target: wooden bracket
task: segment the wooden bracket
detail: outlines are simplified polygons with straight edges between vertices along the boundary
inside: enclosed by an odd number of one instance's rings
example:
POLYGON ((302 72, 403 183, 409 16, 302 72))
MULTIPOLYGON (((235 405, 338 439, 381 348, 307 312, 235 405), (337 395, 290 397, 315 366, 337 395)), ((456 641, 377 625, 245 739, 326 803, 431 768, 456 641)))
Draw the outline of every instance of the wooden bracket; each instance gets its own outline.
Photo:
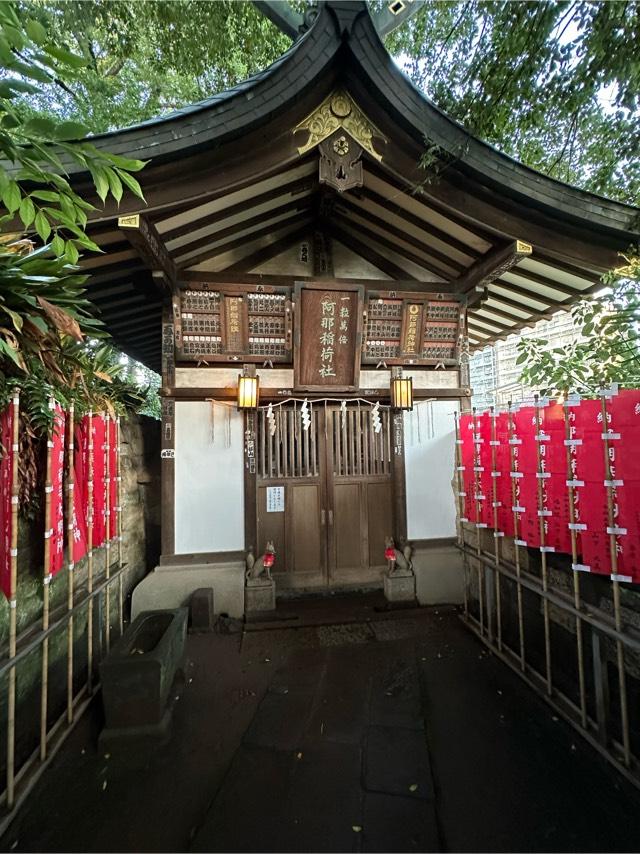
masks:
POLYGON ((167 295, 175 292, 178 275, 176 266, 161 237, 154 224, 139 214, 122 216, 118 218, 118 226, 151 272, 154 281, 160 290, 167 295))
POLYGON ((532 245, 524 241, 514 240, 504 246, 494 248, 476 261, 461 276, 452 281, 458 293, 467 295, 468 305, 470 307, 480 302, 485 293, 487 286, 502 274, 520 262, 523 258, 531 256, 533 249, 532 245))

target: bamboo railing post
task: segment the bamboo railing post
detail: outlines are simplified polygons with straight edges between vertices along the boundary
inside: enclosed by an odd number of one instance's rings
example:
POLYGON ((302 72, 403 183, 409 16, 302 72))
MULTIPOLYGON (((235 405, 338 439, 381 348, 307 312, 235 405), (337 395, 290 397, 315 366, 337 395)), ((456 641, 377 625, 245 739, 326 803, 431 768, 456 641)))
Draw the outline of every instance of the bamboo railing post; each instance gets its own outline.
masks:
MULTIPOLYGON (((116 458, 117 472, 116 483, 117 487, 116 492, 116 526, 118 558, 118 569, 121 570, 123 565, 122 506, 122 475, 121 452, 121 420, 119 415, 116 419, 116 458)), ((121 572, 118 581, 118 599, 119 625, 120 635, 123 634, 124 621, 123 602, 123 578, 121 572)))
POLYGON ((496 618, 497 646, 501 653, 502 649, 501 591, 500 562, 500 538, 505 535, 499 530, 498 519, 498 509, 500 505, 497 492, 497 478, 502 475, 497 469, 497 448, 500 443, 497 439, 496 422, 497 415, 493 406, 490 407, 491 433, 492 496, 494 549, 496 594, 496 618))
MULTIPOLYGON (((540 414, 541 402, 538 394, 534 394, 535 423, 536 431, 535 439, 536 445, 537 511, 539 527, 542 586, 544 592, 548 592, 548 578, 547 553, 551 548, 546 543, 546 536, 545 519, 550 512, 545 508, 544 491, 544 481, 549 475, 543 463, 542 443, 545 439, 541 430, 541 423, 540 414)), ((546 685, 547 695, 552 696, 551 651, 549 603, 545 595, 543 599, 543 614, 545 653, 546 685)))
MULTIPOLYGON (((11 500, 10 580, 9 593, 10 616, 9 631, 9 660, 16 657, 17 626, 17 571, 19 480, 18 473, 19 451, 19 407, 20 395, 19 390, 15 388, 11 404, 13 409, 11 453, 12 465, 11 500)), ((15 797, 15 735, 16 713, 16 669, 13 665, 9 670, 8 679, 7 738, 7 808, 13 809, 15 797)))
POLYGON ((67 604, 69 615, 67 623, 67 720, 70 725, 73 721, 73 682, 74 660, 73 640, 74 622, 73 614, 74 594, 74 527, 73 522, 74 502, 74 406, 71 402, 68 413, 67 436, 67 552, 68 574, 67 604))
POLYGON ((508 428, 510 456, 510 466, 512 507, 514 530, 514 553, 515 561, 517 602, 521 669, 524 673, 526 667, 525 660, 525 644, 522 589, 521 580, 520 550, 519 523, 519 516, 520 508, 518 502, 518 494, 516 484, 516 475, 520 473, 516 471, 514 445, 520 442, 514 435, 513 430, 514 426, 512 404, 509 400, 508 407, 508 428))
MULTIPOLYGON (((456 454, 456 470, 458 493, 458 506, 459 526, 458 533, 460 545, 464 547, 464 522, 468 521, 465 516, 465 501, 466 493, 464 489, 463 471, 464 467, 462 460, 462 440, 460 435, 459 416, 457 411, 454 411, 456 454)), ((464 609, 465 619, 468 619, 468 602, 469 568, 468 559, 466 551, 463 552, 464 590, 464 609)))
MULTIPOLYGON (((616 527, 614 512, 614 491, 616 483, 612 478, 611 463, 609 453, 608 421, 606 403, 606 394, 602 392, 601 397, 602 416, 603 422, 602 427, 607 495, 608 531, 610 542, 611 572, 615 628, 620 633, 622 626, 617 554, 616 527)), ((625 766, 630 767, 630 742, 624 650, 622 642, 619 637, 616 641, 617 664, 619 681, 620 704, 622 739, 625 766)))
POLYGON ((478 557, 477 565, 478 581, 480 635, 484 636, 484 566, 480 560, 481 554, 481 535, 480 510, 481 478, 480 474, 482 467, 480 463, 479 441, 478 436, 479 436, 476 412, 476 408, 474 406, 472 410, 473 426, 473 440, 474 484, 474 495, 476 518, 476 553, 478 557))
POLYGON ((110 576, 110 537, 111 535, 110 526, 110 446, 109 429, 110 425, 110 417, 107 413, 105 416, 105 443, 104 447, 105 459, 105 575, 107 582, 105 590, 105 633, 106 651, 109 652, 110 646, 110 586, 109 582, 110 576))
POLYGON ((93 535, 94 513, 94 452, 93 429, 93 414, 91 409, 88 413, 88 481, 87 488, 88 496, 87 519, 87 590, 89 595, 87 617, 87 664, 88 670, 87 675, 88 693, 91 694, 93 685, 93 649, 94 645, 93 630, 94 600, 91 595, 93 591, 93 535))
MULTIPOLYGON (((576 481, 572 467, 573 449, 580 440, 573 437, 569 417, 570 400, 569 393, 565 392, 564 415, 567 482, 569 505, 569 525, 571 544, 573 579, 574 604, 576 611, 581 611, 580 579, 578 565, 577 531, 584 529, 584 525, 578 522, 576 518, 575 493, 576 481)), ((581 723, 583 728, 587 729, 587 712, 582 619, 577 615, 576 620, 576 644, 578 668, 580 707, 581 723)))
MULTIPOLYGON (((44 549, 42 629, 44 633, 49 629, 50 606, 50 589, 51 575, 50 568, 51 540, 53 532, 51 524, 52 480, 52 466, 53 434, 56 427, 55 414, 55 402, 52 397, 49 402, 49 408, 52 412, 53 422, 47 441, 44 524, 44 549)), ((40 733, 40 760, 45 761, 47 753, 48 682, 49 640, 47 635, 43 640, 42 647, 40 733)))

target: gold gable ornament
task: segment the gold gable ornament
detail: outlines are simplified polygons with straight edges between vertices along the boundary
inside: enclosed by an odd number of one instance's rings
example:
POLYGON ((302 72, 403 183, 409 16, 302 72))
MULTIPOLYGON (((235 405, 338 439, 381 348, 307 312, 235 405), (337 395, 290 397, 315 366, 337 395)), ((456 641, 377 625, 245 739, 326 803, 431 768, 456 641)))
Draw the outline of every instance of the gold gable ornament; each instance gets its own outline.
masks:
POLYGON ((309 133, 305 143, 297 147, 300 156, 317 146, 320 153, 320 169, 319 180, 341 192, 363 184, 363 168, 360 159, 363 149, 380 162, 383 156, 377 152, 373 145, 373 136, 388 141, 369 120, 345 91, 339 90, 330 95, 308 116, 294 129, 293 134, 303 131, 309 133))

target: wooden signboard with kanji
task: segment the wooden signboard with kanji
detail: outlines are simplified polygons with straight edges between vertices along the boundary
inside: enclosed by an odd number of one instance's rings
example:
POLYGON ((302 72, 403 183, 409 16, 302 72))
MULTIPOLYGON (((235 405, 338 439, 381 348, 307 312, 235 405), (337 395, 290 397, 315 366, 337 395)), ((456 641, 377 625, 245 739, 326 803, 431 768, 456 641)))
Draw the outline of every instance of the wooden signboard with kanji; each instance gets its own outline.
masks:
POLYGON ((303 391, 354 391, 358 388, 361 351, 364 287, 356 285, 342 285, 318 282, 297 282, 295 287, 294 382, 296 389, 303 391))

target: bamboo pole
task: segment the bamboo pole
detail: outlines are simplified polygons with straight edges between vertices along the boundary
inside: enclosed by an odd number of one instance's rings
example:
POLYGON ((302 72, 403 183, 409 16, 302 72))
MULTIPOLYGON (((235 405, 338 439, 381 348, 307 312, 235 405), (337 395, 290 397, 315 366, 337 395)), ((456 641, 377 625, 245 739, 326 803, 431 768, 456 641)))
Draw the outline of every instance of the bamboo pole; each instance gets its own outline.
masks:
MULTIPOLYGON (((122 569, 123 563, 122 509, 122 476, 121 453, 121 420, 119 415, 116 419, 116 454, 117 476, 116 483, 117 487, 116 492, 116 521, 117 541, 118 569, 122 569)), ((122 573, 119 574, 118 585, 119 621, 120 636, 122 635, 124 623, 123 600, 123 580, 122 573)))
MULTIPOLYGON (((466 493, 464 489, 464 482, 462 473, 464 468, 462 460, 462 440, 460 435, 459 416, 458 412, 454 411, 455 434, 456 450, 456 472, 458 492, 459 540, 461 545, 464 545, 464 530, 463 526, 466 519, 464 510, 466 493)), ((464 586, 464 609, 465 619, 468 619, 468 588, 469 564, 466 552, 463 552, 464 586)))
POLYGON ((490 407, 491 430, 492 497, 493 519, 494 555, 496 570, 495 574, 496 588, 496 617, 497 645, 500 652, 502 649, 501 591, 501 579, 499 570, 500 562, 500 539, 504 534, 499 530, 498 517, 498 509, 500 505, 497 490, 497 478, 502 475, 497 469, 497 448, 500 443, 497 439, 496 424, 497 415, 493 406, 490 407))
MULTIPOLYGON (((12 404, 13 411, 11 455, 12 463, 11 503, 10 585, 9 590, 10 619, 9 632, 9 660, 14 659, 16 654, 17 620, 17 567, 19 480, 18 475, 19 451, 19 389, 14 389, 12 404)), ((9 809, 13 808, 15 797, 15 751, 16 699, 16 674, 15 665, 9 669, 8 690, 7 733, 7 805, 9 809)))
MULTIPOLYGON (((473 450, 474 472, 474 493, 476 520, 476 552, 479 559, 481 555, 481 536, 480 509, 481 481, 480 473, 482 468, 481 463, 479 447, 479 435, 476 409, 474 406, 472 410, 473 426, 473 450)), ((484 566, 478 558, 477 565, 479 596, 479 615, 480 631, 481 637, 484 633, 484 566)))
MULTIPOLYGON (((581 612, 580 577, 578 567, 577 531, 583 528, 576 520, 575 495, 575 480, 572 468, 573 444, 576 440, 572 437, 568 414, 570 405, 567 391, 564 406, 564 415, 566 458, 567 482, 569 505, 569 525, 571 544, 574 604, 576 611, 581 612)), ((578 669, 581 724, 583 728, 587 729, 587 713, 582 621, 580 617, 576 615, 576 645, 578 669)))
POLYGON ((520 658, 521 671, 525 672, 525 645, 522 590, 521 581, 520 549, 518 496, 515 476, 516 472, 514 446, 518 441, 513 432, 514 426, 512 404, 509 400, 508 407, 508 428, 510 456, 510 465, 512 506, 514 530, 514 554, 515 558, 517 602, 519 634, 520 658))
MULTIPOLYGON (((46 632, 49 627, 50 609, 50 590, 51 574, 50 570, 51 540, 53 532, 51 523, 52 483, 52 468, 53 432, 56 426, 55 417, 55 402, 52 397, 49 402, 49 408, 52 412, 53 421, 47 444, 45 487, 44 536, 43 596, 42 630, 46 632)), ((49 639, 47 635, 43 640, 42 651, 41 684, 40 737, 40 760, 45 761, 47 754, 47 725, 48 703, 48 679, 49 639)))
MULTIPOLYGON (((105 441, 104 445, 105 463, 105 575, 107 582, 109 582, 110 576, 110 467, 110 440, 109 435, 110 417, 107 413, 105 416, 105 441)), ((110 606, 111 602, 110 593, 110 584, 107 583, 105 590, 105 631, 106 651, 109 652, 110 646, 110 606)))
MULTIPOLYGON (((608 527, 610 542, 611 572, 613 591, 614 618, 616 630, 620 633, 622 626, 617 555, 616 530, 613 499, 615 486, 612 477, 611 464, 609 452, 608 424, 606 402, 606 396, 603 392, 601 396, 601 402, 603 423, 602 427, 607 495, 608 527)), ((626 767, 630 767, 630 742, 625 665, 624 658, 624 648, 621 640, 617 638, 616 643, 617 663, 619 683, 621 722, 624 763, 626 767)))
POLYGON ((88 496, 87 519, 87 582, 88 600, 87 623, 87 675, 88 693, 91 694, 93 685, 93 648, 94 644, 93 631, 93 623, 94 601, 91 595, 93 591, 93 535, 94 513, 94 452, 93 429, 93 413, 89 410, 88 415, 88 482, 87 486, 88 496))
POLYGON ((73 723, 74 710, 73 705, 73 682, 74 660, 73 640, 74 622, 73 612, 74 596, 74 527, 73 522, 74 506, 74 406, 71 402, 68 413, 67 434, 67 552, 68 574, 67 606, 69 614, 67 624, 67 720, 69 724, 73 723))
MULTIPOLYGON (((547 553, 552 547, 547 546, 545 520, 549 512, 545 507, 545 498, 544 481, 549 475, 543 464, 542 450, 544 438, 541 429, 540 411, 541 405, 539 395, 535 393, 534 398, 535 424, 536 430, 535 441, 536 445, 537 509, 539 528, 542 586, 545 594, 548 590, 548 578, 547 553)), ((545 654, 546 686, 547 694, 551 697, 552 691, 551 646, 549 608, 548 598, 543 597, 543 611, 545 654)))

